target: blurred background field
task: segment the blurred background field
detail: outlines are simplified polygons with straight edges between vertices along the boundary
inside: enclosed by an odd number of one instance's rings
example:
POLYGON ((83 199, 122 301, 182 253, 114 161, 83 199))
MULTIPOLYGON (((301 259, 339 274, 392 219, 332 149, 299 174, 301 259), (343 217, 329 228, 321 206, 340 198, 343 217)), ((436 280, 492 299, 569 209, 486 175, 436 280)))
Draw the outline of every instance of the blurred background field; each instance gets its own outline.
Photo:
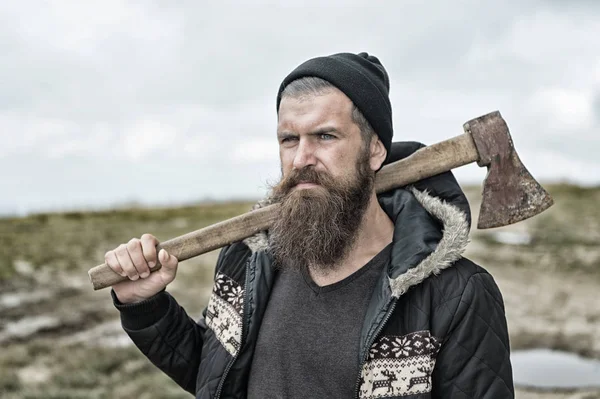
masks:
MULTIPOLYGON (((190 397, 151 365, 136 349, 121 330, 117 312, 113 307, 107 290, 93 291, 87 279, 87 270, 102 261, 104 252, 148 231, 165 240, 250 210, 251 202, 202 203, 174 208, 135 208, 104 211, 36 214, 25 217, 0 219, 0 397, 5 398, 186 398, 190 397)), ((484 266, 493 274, 504 295, 513 353, 527 349, 549 349, 563 351, 590 359, 600 359, 600 303, 597 298, 600 278, 600 189, 554 184, 547 187, 557 203, 543 214, 515 225, 487 231, 476 230, 474 222, 467 255, 484 266)), ((178 277, 169 289, 195 319, 199 317, 210 292, 212 273, 218 250, 182 263, 178 277)), ((546 387, 519 387, 518 398, 600 398, 600 387, 572 387, 552 388, 550 379, 546 387)), ((480 187, 468 186, 466 190, 476 221, 480 187)), ((573 382, 577 381, 578 370, 571 370, 573 382)))

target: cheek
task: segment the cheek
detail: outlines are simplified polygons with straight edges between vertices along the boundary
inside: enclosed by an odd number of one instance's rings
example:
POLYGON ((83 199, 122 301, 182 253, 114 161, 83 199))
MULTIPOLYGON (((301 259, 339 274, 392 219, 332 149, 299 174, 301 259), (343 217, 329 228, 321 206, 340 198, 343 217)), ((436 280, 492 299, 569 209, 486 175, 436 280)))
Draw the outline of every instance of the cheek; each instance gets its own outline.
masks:
POLYGON ((330 161, 334 166, 336 168, 345 171, 352 168, 353 162, 352 156, 349 155, 347 151, 339 151, 334 154, 330 157, 330 161))
POLYGON ((292 152, 288 149, 280 149, 279 154, 281 166, 284 176, 287 175, 292 168, 293 166, 293 156, 292 152))

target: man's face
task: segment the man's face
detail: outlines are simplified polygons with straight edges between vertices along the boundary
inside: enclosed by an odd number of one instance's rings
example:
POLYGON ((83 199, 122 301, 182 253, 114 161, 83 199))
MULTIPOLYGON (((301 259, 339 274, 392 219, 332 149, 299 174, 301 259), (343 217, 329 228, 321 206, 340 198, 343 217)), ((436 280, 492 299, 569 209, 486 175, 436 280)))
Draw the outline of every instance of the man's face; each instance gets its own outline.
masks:
POLYGON ((281 101, 278 133, 282 166, 282 179, 273 189, 274 198, 281 203, 278 217, 270 230, 270 244, 276 263, 282 267, 297 269, 312 267, 325 272, 338 265, 351 248, 356 238, 358 229, 373 192, 374 172, 370 165, 370 151, 363 141, 359 128, 352 120, 352 102, 338 90, 326 94, 307 97, 303 99, 285 98, 281 101))
MULTIPOLYGON (((287 178, 294 169, 298 171, 308 167, 337 179, 345 180, 354 175, 358 158, 365 146, 359 127, 352 121, 352 114, 353 104, 347 96, 337 89, 332 89, 323 95, 312 95, 302 98, 296 98, 284 97, 280 103, 277 133, 279 144, 281 165, 283 178, 287 178)), ((295 190, 316 188, 314 184, 303 183, 296 185, 295 190)))

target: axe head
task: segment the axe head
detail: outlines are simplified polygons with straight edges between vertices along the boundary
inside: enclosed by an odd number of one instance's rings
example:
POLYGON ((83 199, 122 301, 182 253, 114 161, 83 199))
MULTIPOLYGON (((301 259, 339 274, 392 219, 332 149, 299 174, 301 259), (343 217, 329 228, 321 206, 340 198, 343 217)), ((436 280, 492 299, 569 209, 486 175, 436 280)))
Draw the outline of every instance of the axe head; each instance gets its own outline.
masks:
POLYGON ((482 167, 486 166, 488 170, 483 186, 482 199, 477 228, 484 229, 504 226, 521 221, 541 213, 553 204, 553 200, 543 187, 535 180, 522 163, 514 148, 507 124, 497 110, 467 122, 463 126, 466 133, 471 134, 479 155, 478 165, 482 167))

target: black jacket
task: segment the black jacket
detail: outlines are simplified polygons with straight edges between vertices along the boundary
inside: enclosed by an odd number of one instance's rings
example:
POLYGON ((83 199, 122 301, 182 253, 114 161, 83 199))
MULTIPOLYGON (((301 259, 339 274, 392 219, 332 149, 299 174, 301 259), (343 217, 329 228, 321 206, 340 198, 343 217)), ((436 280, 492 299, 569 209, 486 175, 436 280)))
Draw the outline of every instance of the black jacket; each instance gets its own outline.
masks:
MULTIPOLYGON (((468 203, 453 175, 449 172, 419 182, 412 187, 392 191, 379 196, 380 204, 395 224, 391 260, 374 290, 363 326, 360 347, 360 373, 355 380, 356 398, 514 398, 507 327, 502 296, 491 275, 461 255, 467 245, 470 220, 468 203)), ((192 320, 168 292, 164 291, 141 303, 131 305, 115 304, 120 311, 123 327, 142 352, 157 366, 197 398, 245 398, 250 366, 259 329, 275 276, 267 246, 266 233, 261 234, 223 248, 218 259, 212 296, 200 322, 192 320)), ((423 145, 417 143, 394 143, 391 161, 402 158, 423 145)))

